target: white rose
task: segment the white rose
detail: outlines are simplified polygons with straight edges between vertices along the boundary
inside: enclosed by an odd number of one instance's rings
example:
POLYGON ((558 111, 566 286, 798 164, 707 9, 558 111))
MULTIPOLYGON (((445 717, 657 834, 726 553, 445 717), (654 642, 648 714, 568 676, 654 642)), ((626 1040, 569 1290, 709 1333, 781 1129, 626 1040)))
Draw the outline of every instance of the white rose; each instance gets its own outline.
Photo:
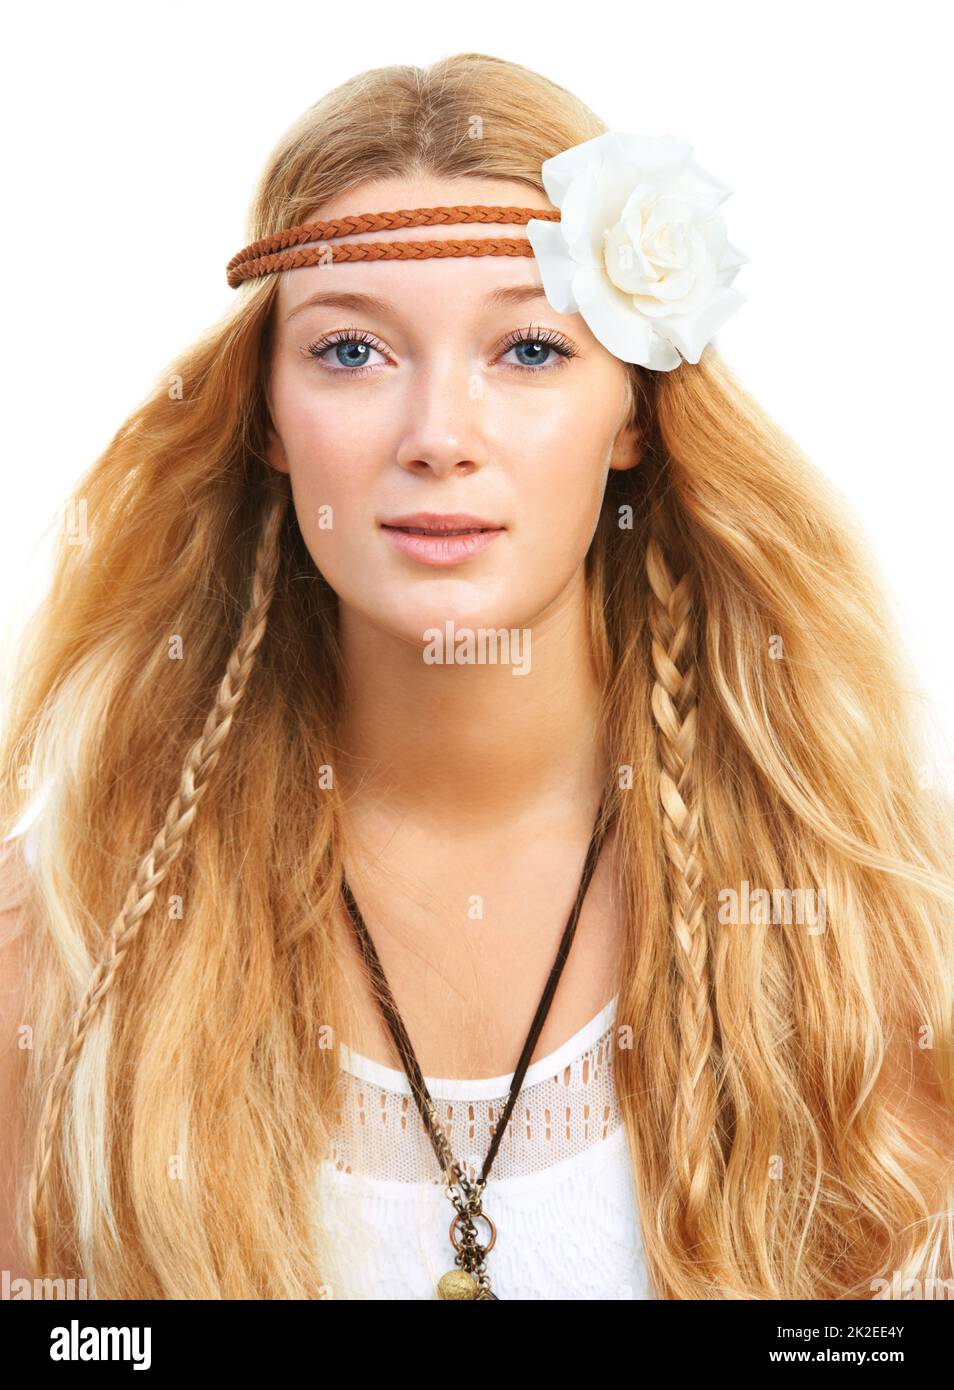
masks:
POLYGON ((657 138, 612 131, 570 148, 543 163, 541 173, 548 198, 562 212, 559 224, 531 218, 525 227, 539 265, 545 295, 558 313, 580 313, 595 336, 615 357, 656 370, 672 370, 684 359, 695 364, 717 330, 747 298, 729 286, 748 258, 730 244, 718 207, 732 192, 691 159, 691 146, 669 136, 657 138))

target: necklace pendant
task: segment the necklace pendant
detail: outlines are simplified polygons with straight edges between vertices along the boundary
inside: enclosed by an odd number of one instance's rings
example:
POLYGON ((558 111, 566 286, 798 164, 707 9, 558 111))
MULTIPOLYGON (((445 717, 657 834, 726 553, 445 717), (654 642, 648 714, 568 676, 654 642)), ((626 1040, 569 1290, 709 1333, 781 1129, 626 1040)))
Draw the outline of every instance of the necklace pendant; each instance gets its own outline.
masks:
POLYGON ((437 1287, 438 1298, 444 1301, 455 1300, 464 1300, 483 1301, 488 1300, 499 1301, 498 1296, 488 1287, 481 1287, 474 1275, 463 1269, 454 1269, 442 1276, 437 1287))
POLYGON ((442 1276, 438 1283, 437 1290, 439 1300, 474 1300, 482 1296, 477 1280, 472 1274, 462 1268, 455 1268, 442 1276))
POLYGON ((491 1292, 483 1263, 484 1259, 496 1242, 496 1225, 481 1209, 479 1194, 469 1197, 467 1206, 459 1205, 450 1225, 450 1239, 458 1257, 458 1267, 442 1276, 438 1284, 439 1299, 498 1300, 496 1295, 491 1292), (475 1220, 482 1217, 490 1229, 490 1238, 485 1246, 478 1241, 475 1220))

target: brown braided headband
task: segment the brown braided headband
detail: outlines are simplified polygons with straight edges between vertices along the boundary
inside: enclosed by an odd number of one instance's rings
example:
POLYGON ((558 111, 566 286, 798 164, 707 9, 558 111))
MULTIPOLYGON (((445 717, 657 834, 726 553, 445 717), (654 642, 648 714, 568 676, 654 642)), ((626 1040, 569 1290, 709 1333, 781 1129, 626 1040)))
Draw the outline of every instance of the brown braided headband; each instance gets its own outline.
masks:
POLYGON ((374 231, 408 226, 477 223, 526 224, 529 220, 560 221, 560 210, 482 205, 459 205, 361 214, 328 221, 303 224, 269 235, 249 244, 227 263, 227 282, 233 289, 247 279, 319 263, 491 255, 534 256, 533 246, 527 238, 497 238, 354 242, 336 246, 303 244, 317 241, 322 243, 357 232, 374 231))

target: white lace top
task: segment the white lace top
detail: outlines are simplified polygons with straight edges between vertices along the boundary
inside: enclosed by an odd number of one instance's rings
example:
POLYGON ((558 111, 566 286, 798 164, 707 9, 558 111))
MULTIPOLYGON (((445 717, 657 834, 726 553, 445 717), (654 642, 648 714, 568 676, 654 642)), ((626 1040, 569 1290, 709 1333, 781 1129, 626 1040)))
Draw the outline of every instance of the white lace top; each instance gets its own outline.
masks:
MULTIPOLYGON (((617 995, 599 1014, 554 1052, 530 1065, 491 1170, 482 1204, 497 1226, 497 1240, 486 1261, 494 1290, 501 1300, 640 1300, 653 1298, 644 1264, 630 1160, 613 1079, 614 1023, 617 995)), ((323 1266, 329 1299, 435 1300, 438 1278, 454 1266, 448 1228, 455 1211, 442 1187, 440 1169, 403 1070, 383 1066, 339 1044, 341 1099, 330 1158, 320 1165, 316 1184, 317 1210, 334 1246, 323 1266)), ((491 1140, 491 1128, 508 1096, 511 1075, 475 1080, 425 1079, 456 1157, 476 1180, 491 1140)), ((479 1239, 486 1244, 489 1227, 479 1221, 479 1239)))

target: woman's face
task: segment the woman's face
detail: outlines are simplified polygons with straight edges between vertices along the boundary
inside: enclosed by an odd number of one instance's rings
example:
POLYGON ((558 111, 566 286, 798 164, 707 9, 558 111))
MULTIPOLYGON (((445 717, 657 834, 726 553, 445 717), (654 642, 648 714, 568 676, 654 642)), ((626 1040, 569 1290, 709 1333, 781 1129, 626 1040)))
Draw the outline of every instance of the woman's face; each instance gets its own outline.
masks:
MULTIPOLYGON (((579 315, 558 315, 544 297, 535 258, 491 256, 337 264, 296 269, 280 276, 268 389, 273 425, 267 455, 272 467, 289 474, 299 526, 315 564, 347 607, 376 628, 419 645, 430 627, 532 628, 582 582, 582 565, 596 526, 609 470, 638 462, 634 438, 625 428, 630 413, 626 366, 600 345, 579 315), (444 526, 471 536, 414 535, 444 526)), ((310 221, 366 211, 468 203, 549 207, 546 197, 526 187, 495 179, 401 179, 367 183, 322 208, 310 221)), ((479 225, 409 228, 351 235, 347 241, 525 235, 525 226, 479 225)))

